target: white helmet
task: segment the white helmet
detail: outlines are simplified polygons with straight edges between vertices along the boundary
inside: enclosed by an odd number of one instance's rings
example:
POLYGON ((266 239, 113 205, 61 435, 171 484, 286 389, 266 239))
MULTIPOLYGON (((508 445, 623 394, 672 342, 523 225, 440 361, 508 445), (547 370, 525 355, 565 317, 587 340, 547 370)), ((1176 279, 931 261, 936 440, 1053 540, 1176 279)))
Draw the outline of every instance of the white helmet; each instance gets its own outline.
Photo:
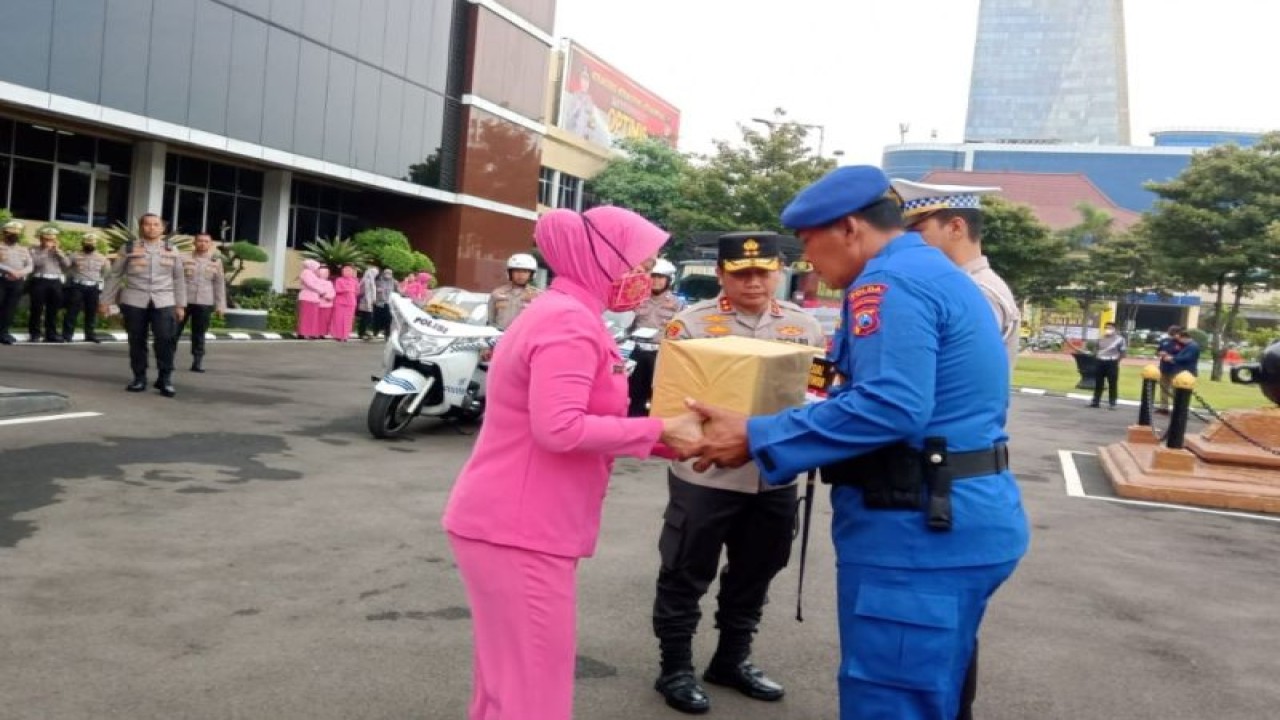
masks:
POLYGON ((523 253, 518 253, 511 256, 508 260, 506 266, 506 270, 525 270, 533 272, 537 272, 538 266, 537 261, 532 255, 523 253))
POLYGON ((673 281, 677 270, 676 265, 665 259, 657 259, 650 273, 652 275, 659 275, 664 276, 673 281))

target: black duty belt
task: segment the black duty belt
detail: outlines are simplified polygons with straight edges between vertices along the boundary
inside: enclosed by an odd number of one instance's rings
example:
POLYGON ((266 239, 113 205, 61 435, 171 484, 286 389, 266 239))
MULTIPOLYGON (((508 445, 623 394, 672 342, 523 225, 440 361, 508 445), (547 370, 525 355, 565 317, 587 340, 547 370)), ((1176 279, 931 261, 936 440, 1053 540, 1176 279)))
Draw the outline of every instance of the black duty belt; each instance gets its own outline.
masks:
POLYGON ((827 483, 861 488, 864 507, 874 510, 920 510, 925 512, 929 529, 943 531, 951 529, 950 487, 954 481, 997 474, 1009 468, 1007 446, 1003 443, 982 450, 957 453, 947 451, 945 437, 925 438, 924 449, 917 450, 903 443, 881 448, 870 453, 822 467, 822 480, 827 483))

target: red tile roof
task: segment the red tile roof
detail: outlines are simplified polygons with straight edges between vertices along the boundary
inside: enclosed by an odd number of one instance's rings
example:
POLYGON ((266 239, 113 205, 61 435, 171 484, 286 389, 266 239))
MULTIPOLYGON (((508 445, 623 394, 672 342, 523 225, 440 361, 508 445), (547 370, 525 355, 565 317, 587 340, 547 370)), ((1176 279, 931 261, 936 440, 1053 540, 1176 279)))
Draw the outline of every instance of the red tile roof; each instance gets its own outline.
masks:
POLYGON ((1140 220, 1141 214, 1119 206, 1107 196, 1082 173, 1061 174, 995 171, 990 172, 932 171, 920 181, 925 183, 994 186, 1002 188, 1000 195, 1010 201, 1030 206, 1037 218, 1054 230, 1064 229, 1078 224, 1082 219, 1076 205, 1085 202, 1107 212, 1114 218, 1115 229, 1128 228, 1140 220))

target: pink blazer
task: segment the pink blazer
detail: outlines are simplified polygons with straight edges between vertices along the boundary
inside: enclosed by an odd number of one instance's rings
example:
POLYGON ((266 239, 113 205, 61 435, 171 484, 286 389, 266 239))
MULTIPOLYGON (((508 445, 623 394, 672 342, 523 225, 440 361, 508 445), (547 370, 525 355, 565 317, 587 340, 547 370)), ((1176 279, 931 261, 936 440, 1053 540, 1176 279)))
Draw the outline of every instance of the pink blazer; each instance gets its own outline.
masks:
POLYGON ((333 281, 335 295, 333 303, 335 307, 355 307, 357 303, 357 292, 359 288, 359 281, 355 278, 340 276, 333 281))
POLYGON ((588 557, 595 552, 604 498, 615 455, 646 457, 655 451, 663 426, 658 418, 626 418, 628 384, 622 359, 601 318, 602 303, 574 284, 558 282, 523 311, 499 341, 488 375, 486 414, 472 454, 459 475, 446 506, 443 523, 447 531, 471 539, 567 557, 588 557))

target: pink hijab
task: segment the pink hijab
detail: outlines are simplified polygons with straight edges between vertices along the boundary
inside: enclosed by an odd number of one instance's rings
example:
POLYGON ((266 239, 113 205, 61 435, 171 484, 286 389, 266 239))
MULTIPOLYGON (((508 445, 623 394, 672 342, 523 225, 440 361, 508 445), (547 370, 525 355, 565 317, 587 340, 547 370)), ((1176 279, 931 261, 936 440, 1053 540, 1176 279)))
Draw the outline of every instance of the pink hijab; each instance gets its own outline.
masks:
POLYGON ((608 301, 610 287, 614 281, 656 253, 669 238, 669 234, 633 211, 613 206, 591 208, 582 214, 566 209, 551 210, 540 217, 535 228, 535 242, 556 277, 551 287, 571 283, 599 302, 600 309, 608 301))

